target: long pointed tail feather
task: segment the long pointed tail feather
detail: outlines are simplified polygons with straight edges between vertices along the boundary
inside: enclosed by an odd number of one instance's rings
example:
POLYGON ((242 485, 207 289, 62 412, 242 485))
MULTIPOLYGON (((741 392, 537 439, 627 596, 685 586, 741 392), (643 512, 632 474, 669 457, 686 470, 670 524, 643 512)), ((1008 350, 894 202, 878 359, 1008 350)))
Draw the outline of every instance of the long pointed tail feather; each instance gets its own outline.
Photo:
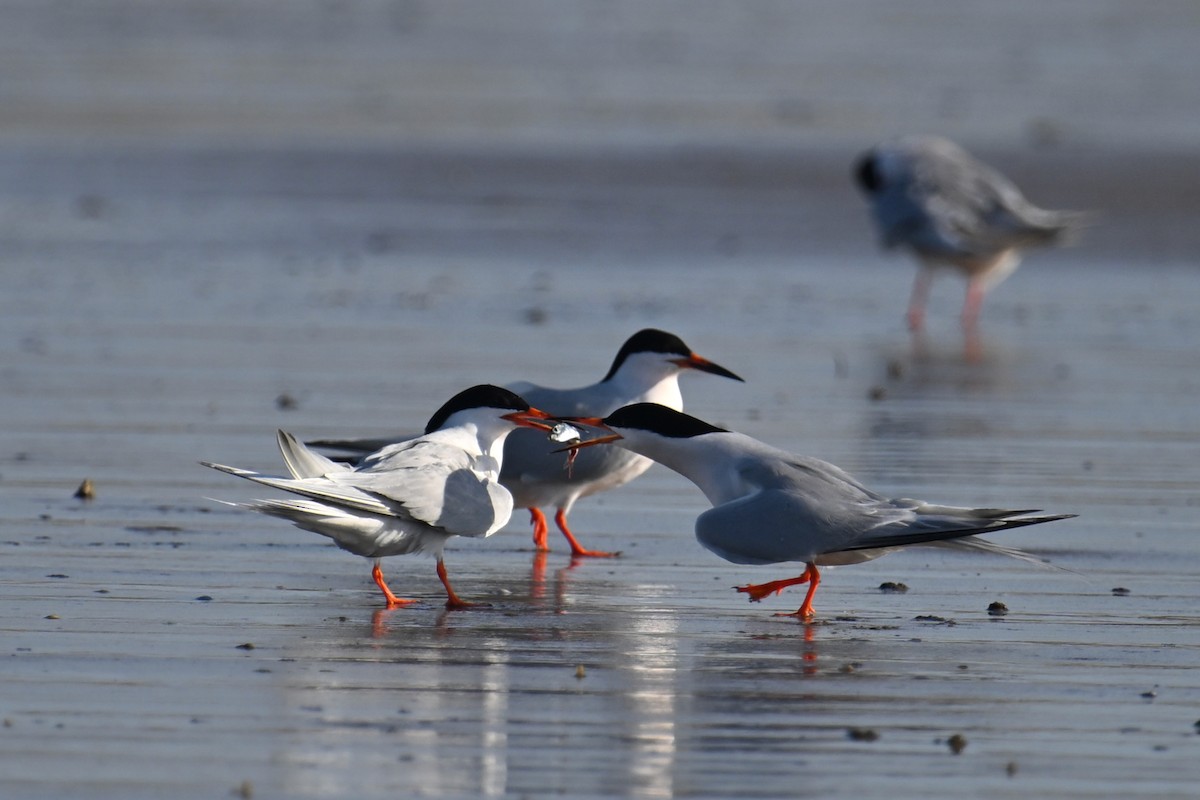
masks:
POLYGON ((350 487, 340 487, 328 481, 317 481, 310 479, 295 479, 264 475, 251 471, 210 462, 200 461, 202 465, 267 486, 348 509, 385 516, 396 516, 396 511, 376 497, 350 487))
POLYGON ((990 520, 983 524, 972 524, 965 518, 961 527, 947 524, 925 530, 908 531, 891 535, 873 536, 867 541, 848 549, 874 549, 933 543, 981 534, 1076 517, 1076 514, 1062 514, 1031 517, 1027 516, 1010 518, 1005 516, 1032 513, 1037 510, 1014 512, 1001 512, 995 509, 978 509, 984 515, 980 518, 990 520))
POLYGON ((293 478, 306 478, 319 477, 332 472, 348 471, 351 467, 344 463, 339 463, 312 451, 302 444, 292 435, 282 430, 277 430, 277 439, 281 454, 287 467, 293 478))

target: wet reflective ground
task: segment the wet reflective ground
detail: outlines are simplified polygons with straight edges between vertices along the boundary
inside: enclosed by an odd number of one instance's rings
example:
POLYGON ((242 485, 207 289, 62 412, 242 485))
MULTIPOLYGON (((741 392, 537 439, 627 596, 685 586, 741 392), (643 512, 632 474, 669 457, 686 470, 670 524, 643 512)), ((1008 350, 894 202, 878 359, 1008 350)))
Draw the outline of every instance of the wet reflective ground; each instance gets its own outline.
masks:
POLYGON ((936 288, 928 336, 912 341, 901 325, 911 266, 878 253, 839 163, 819 154, 716 156, 712 174, 694 171, 702 155, 614 163, 555 182, 545 164, 479 156, 465 177, 435 158, 309 152, 303 160, 251 153, 167 153, 27 154, 4 161, 0 491, 0 578, 5 666, 0 702, 6 797, 689 796, 1184 797, 1200 778, 1197 582, 1200 439, 1197 270, 1186 238, 1155 235, 1161 216, 1127 217, 1068 251, 1037 254, 985 304, 981 340, 968 349, 956 325, 961 288, 950 280, 936 288), (491 609, 446 613, 431 560, 393 557, 384 564, 394 589, 423 603, 383 612, 366 563, 289 526, 208 501, 254 497, 254 487, 199 467, 198 459, 275 470, 277 426, 307 438, 413 431, 453 392, 474 382, 525 379, 566 386, 597 380, 629 333, 650 324, 679 333, 696 351, 746 376, 744 386, 697 375, 684 380, 689 411, 849 469, 880 491, 950 503, 1042 508, 1080 518, 1002 535, 1065 569, 923 549, 825 573, 813 626, 770 615, 799 606, 797 591, 750 606, 731 586, 793 575, 788 569, 735 567, 700 549, 690 530, 705 501, 687 481, 660 468, 621 491, 581 502, 572 518, 585 545, 625 551, 622 559, 571 564, 561 544, 546 558, 533 555, 523 512, 488 542, 450 542, 446 560, 459 592, 491 609), (819 176, 785 194, 766 176, 819 176), (389 181, 422 173, 460 176, 448 183, 389 181), (94 481, 95 500, 71 497, 84 477, 94 481), (885 580, 907 584, 905 594, 880 592, 885 580))

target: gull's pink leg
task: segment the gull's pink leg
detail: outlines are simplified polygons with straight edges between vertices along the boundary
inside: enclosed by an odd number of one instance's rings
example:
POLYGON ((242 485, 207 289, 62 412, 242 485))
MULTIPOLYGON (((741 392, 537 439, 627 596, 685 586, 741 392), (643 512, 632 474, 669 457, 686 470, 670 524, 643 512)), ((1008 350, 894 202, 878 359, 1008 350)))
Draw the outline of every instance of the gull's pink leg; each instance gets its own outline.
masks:
POLYGON ((979 316, 986 291, 986 287, 983 281, 974 277, 968 280, 966 294, 962 311, 962 326, 968 331, 973 331, 977 328, 979 316))
POLYGON ((922 267, 918 271, 913 283, 907 315, 908 328, 912 331, 919 331, 924 327, 925 308, 933 278, 932 270, 922 267))

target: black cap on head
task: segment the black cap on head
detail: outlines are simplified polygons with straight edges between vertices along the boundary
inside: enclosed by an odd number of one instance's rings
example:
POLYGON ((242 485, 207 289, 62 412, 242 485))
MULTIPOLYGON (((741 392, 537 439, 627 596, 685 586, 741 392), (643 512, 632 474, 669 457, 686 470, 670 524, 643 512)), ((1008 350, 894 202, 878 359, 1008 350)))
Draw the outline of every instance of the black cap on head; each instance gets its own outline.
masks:
POLYGON ((670 354, 687 357, 692 354, 691 349, 676 335, 657 329, 647 328, 636 333, 624 343, 615 358, 604 380, 612 378, 626 359, 635 354, 643 352, 665 354, 670 354))
POLYGON ((882 178, 875 163, 875 152, 872 150, 863 155, 858 161, 854 170, 855 179, 860 189, 869 194, 873 194, 882 188, 882 178))
POLYGON ((528 411, 531 407, 521 397, 509 390, 493 385, 484 384, 471 387, 460 392, 447 401, 430 419, 425 429, 426 435, 443 427, 450 416, 460 411, 475 408, 490 408, 513 411, 528 411))
POLYGON ((612 428, 637 429, 655 433, 672 438, 688 438, 711 433, 728 432, 727 430, 710 424, 697 418, 656 403, 637 403, 622 407, 604 419, 603 423, 612 428))

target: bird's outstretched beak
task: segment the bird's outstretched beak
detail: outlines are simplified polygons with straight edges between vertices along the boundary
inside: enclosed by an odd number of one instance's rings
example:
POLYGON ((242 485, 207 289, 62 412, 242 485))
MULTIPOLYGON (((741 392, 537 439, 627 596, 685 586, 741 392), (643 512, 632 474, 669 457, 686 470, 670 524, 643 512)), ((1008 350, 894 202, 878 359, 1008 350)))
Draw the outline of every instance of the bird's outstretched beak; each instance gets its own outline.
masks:
POLYGON ((502 415, 503 419, 511 421, 518 425, 548 431, 552 430, 557 421, 547 413, 532 407, 527 411, 518 411, 502 415))
POLYGON ((670 360, 681 368, 690 369, 695 369, 712 374, 742 382, 745 380, 728 369, 693 353, 687 356, 670 360))
POLYGON ((568 452, 573 453, 583 448, 601 444, 607 444, 623 438, 604 424, 601 418, 597 417, 557 417, 557 422, 572 425, 580 425, 606 432, 592 438, 580 438, 567 442, 565 446, 552 452, 568 452))

